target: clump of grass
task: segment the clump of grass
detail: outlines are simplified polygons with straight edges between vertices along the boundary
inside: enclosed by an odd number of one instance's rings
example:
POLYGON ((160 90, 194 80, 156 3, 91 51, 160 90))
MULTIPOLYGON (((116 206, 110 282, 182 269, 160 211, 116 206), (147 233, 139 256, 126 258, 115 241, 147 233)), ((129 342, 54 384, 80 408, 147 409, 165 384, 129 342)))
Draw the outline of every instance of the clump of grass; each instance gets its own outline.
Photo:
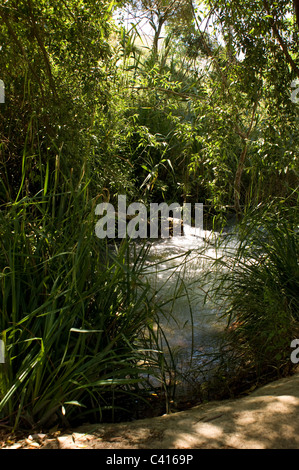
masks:
POLYGON ((1 337, 5 344, 5 363, 0 365, 0 422, 16 428, 20 426, 40 429, 58 423, 68 424, 80 420, 101 420, 109 411, 111 420, 123 408, 123 395, 132 396, 136 391, 140 396, 146 389, 145 384, 140 391, 141 378, 146 366, 145 354, 140 341, 141 333, 153 319, 153 312, 148 300, 148 284, 141 275, 145 261, 146 249, 140 250, 133 258, 128 239, 114 246, 96 237, 94 231, 96 222, 94 212, 96 201, 88 198, 88 185, 74 186, 71 180, 62 179, 50 187, 57 188, 51 192, 43 190, 34 196, 24 194, 15 201, 2 205, 0 215, 0 327, 1 337))
POLYGON ((290 358, 290 342, 299 335, 299 250, 298 213, 296 209, 288 208, 276 200, 272 203, 248 212, 238 228, 237 234, 239 241, 237 249, 227 254, 216 262, 221 269, 220 282, 214 290, 215 297, 220 304, 227 319, 227 333, 224 354, 229 352, 222 364, 226 363, 226 367, 231 375, 237 368, 246 381, 251 374, 254 379, 279 375, 290 372, 293 368, 290 358))

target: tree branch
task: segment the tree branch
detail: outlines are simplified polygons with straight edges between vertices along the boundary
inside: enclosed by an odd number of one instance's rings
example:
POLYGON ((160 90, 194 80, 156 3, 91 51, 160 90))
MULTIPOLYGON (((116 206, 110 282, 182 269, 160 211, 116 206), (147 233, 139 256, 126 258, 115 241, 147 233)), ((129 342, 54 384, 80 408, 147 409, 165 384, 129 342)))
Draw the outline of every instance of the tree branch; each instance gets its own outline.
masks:
POLYGON ((299 0, 293 0, 294 8, 295 8, 295 12, 296 20, 298 28, 299 28, 299 0))
POLYGON ((19 40, 10 22, 9 17, 5 8, 0 7, 0 15, 2 18, 9 32, 15 43, 19 49, 25 60, 32 74, 35 78, 39 86, 41 93, 43 102, 45 102, 44 94, 42 85, 41 81, 39 77, 32 66, 31 63, 23 46, 19 40))
POLYGON ((48 76, 50 87, 52 91, 55 98, 57 98, 57 93, 56 88, 53 77, 50 63, 49 59, 48 54, 45 48, 40 32, 32 7, 31 0, 28 0, 28 7, 29 7, 31 23, 34 34, 35 37, 42 52, 46 68, 46 72, 48 76))
MULTIPOLYGON (((272 30, 279 43, 287 61, 291 67, 298 77, 299 77, 299 69, 289 53, 287 46, 285 42, 280 34, 273 16, 271 13, 271 10, 269 4, 267 0, 263 0, 263 3, 266 11, 270 18, 272 30)), ((297 8, 299 8, 298 1, 299 0, 295 0, 297 1, 294 1, 295 5, 295 7, 297 3, 297 8)))

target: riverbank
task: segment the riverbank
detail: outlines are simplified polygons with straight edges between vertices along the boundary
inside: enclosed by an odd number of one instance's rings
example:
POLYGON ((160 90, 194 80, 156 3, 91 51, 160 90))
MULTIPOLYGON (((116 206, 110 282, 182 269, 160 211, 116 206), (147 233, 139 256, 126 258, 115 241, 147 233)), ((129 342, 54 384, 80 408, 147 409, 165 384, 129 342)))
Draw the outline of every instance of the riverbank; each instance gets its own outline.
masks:
POLYGON ((247 396, 236 399, 213 402, 197 406, 189 410, 153 418, 143 419, 128 423, 89 425, 70 430, 64 433, 42 434, 35 434, 14 442, 10 441, 2 442, 2 448, 7 449, 27 448, 48 449, 206 449, 295 449, 299 448, 299 370, 294 375, 275 381, 257 389, 247 396))

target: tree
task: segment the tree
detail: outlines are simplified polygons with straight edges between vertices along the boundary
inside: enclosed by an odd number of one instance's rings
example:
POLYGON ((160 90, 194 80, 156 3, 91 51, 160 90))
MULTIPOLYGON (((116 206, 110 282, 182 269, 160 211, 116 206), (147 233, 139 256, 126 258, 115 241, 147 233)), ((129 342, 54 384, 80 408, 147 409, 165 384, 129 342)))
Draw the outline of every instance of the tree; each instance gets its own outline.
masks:
POLYGON ((283 114, 288 121, 296 114, 289 97, 292 78, 299 76, 298 57, 298 45, 293 38, 293 25, 288 19, 288 15, 292 14, 293 3, 289 1, 276 2, 272 7, 267 0, 254 2, 242 1, 212 1, 206 2, 210 8, 210 14, 217 18, 217 23, 221 31, 223 39, 229 52, 226 61, 229 66, 224 67, 219 60, 219 54, 211 48, 202 32, 195 11, 194 16, 202 42, 203 49, 214 67, 217 78, 221 83, 224 102, 230 102, 233 125, 236 133, 241 139, 243 143, 234 179, 234 203, 237 214, 241 214, 240 200, 241 196, 241 182, 242 178, 254 125, 264 112, 261 107, 266 103, 266 109, 272 103, 271 118, 276 127, 283 114), (243 99, 246 95, 247 109, 246 113, 239 107, 243 99))
POLYGON ((34 190, 38 190, 40 182, 35 173, 50 171, 55 167, 57 156, 63 147, 64 157, 59 164, 78 173, 91 145, 90 137, 97 113, 104 110, 109 101, 109 83, 111 49, 107 41, 111 30, 111 3, 107 1, 84 0, 63 2, 35 0, 11 0, 0 5, 0 44, 2 45, 0 57, 1 77, 5 84, 6 94, 6 105, 1 107, 0 133, 2 144, 0 151, 1 163, 0 174, 12 191, 17 191, 22 181, 34 190), (31 155, 29 163, 25 165, 27 155, 31 155))
POLYGON ((299 0, 293 0, 294 2, 295 11, 297 23, 297 24, 299 28, 299 0))
POLYGON ((130 11, 130 8, 135 15, 139 19, 142 17, 147 19, 154 32, 153 39, 153 52, 156 57, 158 54, 158 47, 159 41, 163 27, 168 23, 177 23, 179 18, 191 19, 192 13, 191 4, 190 0, 133 0, 127 3, 130 11))

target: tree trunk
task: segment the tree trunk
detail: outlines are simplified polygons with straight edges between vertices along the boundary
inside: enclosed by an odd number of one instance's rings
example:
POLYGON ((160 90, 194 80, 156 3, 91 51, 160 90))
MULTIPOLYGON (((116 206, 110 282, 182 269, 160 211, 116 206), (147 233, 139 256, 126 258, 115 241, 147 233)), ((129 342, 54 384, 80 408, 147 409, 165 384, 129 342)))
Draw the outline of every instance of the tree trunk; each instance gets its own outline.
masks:
POLYGON ((158 54, 158 43, 163 25, 165 21, 163 17, 159 19, 158 26, 156 30, 155 31, 153 43, 153 50, 156 57, 158 54))
POLYGON ((296 21, 299 29, 299 0, 293 0, 295 11, 296 17, 296 21))
POLYGON ((240 204, 241 183, 241 179, 244 167, 247 151, 248 145, 245 141, 245 145, 241 155, 235 177, 234 184, 234 204, 235 210, 238 220, 241 218, 242 212, 240 204))

